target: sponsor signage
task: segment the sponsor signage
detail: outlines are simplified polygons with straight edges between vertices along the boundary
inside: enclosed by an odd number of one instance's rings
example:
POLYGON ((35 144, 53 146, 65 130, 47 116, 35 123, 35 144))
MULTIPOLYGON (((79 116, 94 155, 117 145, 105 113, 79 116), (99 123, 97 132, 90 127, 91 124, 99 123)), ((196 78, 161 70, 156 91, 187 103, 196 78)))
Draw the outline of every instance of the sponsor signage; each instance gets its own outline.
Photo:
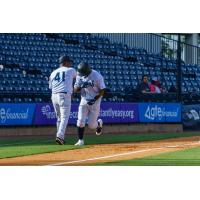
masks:
MULTIPOLYGON (((55 125, 56 123, 56 115, 54 111, 53 105, 49 103, 40 103, 36 105, 36 109, 34 123, 36 125, 55 125)), ((78 104, 72 104, 71 109, 69 120, 69 123, 67 124, 76 124, 78 111, 78 104)))
POLYGON ((182 107, 180 103, 166 103, 165 106, 165 112, 166 122, 180 122, 182 121, 181 117, 182 119, 181 113, 182 115, 182 107))
MULTIPOLYGON (((175 103, 114 103, 102 103, 99 115, 99 118, 103 119, 104 123, 119 123, 150 122, 154 123, 177 122, 181 122, 181 104, 175 103)), ((0 106, 0 125, 56 125, 56 115, 54 111, 53 105, 50 103, 28 104, 5 104, 1 103, 0 106)), ((78 104, 72 104, 70 113, 69 124, 76 124, 77 120, 78 112, 78 104)), ((200 120, 199 113, 196 105, 194 110, 194 107, 183 116, 187 116, 188 119, 200 120)))
POLYGON ((130 103, 102 103, 101 106, 100 114, 100 118, 103 119, 104 123, 124 123, 137 122, 139 121, 138 104, 130 103))
POLYGON ((140 103, 139 106, 139 114, 140 122, 165 122, 165 104, 163 103, 140 103))
POLYGON ((183 126, 186 127, 194 129, 199 129, 200 127, 200 105, 198 104, 194 104, 196 105, 184 105, 182 110, 182 114, 183 126))
MULTIPOLYGON (((103 118, 104 123, 123 123, 134 122, 138 122, 139 118, 138 113, 138 108, 137 104, 129 103, 122 103, 124 104, 118 103, 102 103, 99 115, 100 114, 99 118, 103 118)), ((37 125, 55 125, 56 123, 56 116, 52 104, 46 104, 40 103, 42 104, 37 104, 36 109, 34 124, 37 125)), ((69 124, 76 124, 77 120, 78 112, 78 104, 72 104, 69 121, 69 124)))
POLYGON ((140 122, 154 122, 158 123, 167 122, 181 122, 181 104, 177 103, 139 103, 139 116, 140 122))
POLYGON ((0 104, 0 125, 32 125, 33 123, 33 119, 35 108, 35 104, 14 104, 10 103, 12 104, 0 104))

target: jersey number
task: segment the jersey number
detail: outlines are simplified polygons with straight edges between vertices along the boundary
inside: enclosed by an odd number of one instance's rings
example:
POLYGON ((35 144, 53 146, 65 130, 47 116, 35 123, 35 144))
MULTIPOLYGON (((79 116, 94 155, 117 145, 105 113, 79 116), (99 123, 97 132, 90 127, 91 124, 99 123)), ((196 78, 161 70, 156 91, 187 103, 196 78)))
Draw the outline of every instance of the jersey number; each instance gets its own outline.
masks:
POLYGON ((60 73, 62 72, 58 72, 55 77, 54 80, 60 82, 60 81, 61 77, 62 79, 61 81, 65 81, 65 72, 60 73), (62 78, 61 76, 60 78, 60 74, 62 74, 62 78))

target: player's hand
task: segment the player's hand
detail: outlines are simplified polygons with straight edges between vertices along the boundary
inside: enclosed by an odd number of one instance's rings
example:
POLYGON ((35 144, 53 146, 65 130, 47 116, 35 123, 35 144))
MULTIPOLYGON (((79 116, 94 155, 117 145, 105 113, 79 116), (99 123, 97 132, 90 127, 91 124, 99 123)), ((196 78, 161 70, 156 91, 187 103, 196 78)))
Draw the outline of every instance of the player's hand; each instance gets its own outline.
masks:
POLYGON ((96 100, 94 99, 90 100, 87 100, 87 104, 89 105, 93 105, 94 104, 96 100))

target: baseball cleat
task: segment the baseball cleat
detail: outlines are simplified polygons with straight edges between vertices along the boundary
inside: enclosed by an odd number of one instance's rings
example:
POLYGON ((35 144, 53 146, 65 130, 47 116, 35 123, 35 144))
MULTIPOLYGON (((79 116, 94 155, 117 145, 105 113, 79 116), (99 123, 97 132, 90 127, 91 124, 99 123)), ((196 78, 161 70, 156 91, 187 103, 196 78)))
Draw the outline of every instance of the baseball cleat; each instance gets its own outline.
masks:
POLYGON ((62 139, 58 137, 56 137, 56 143, 60 145, 64 145, 65 143, 66 142, 62 139))
POLYGON ((75 146, 83 146, 84 144, 84 140, 80 140, 80 138, 77 143, 76 142, 75 146))
POLYGON ((96 129, 96 135, 101 135, 102 133, 103 122, 102 119, 98 119, 97 123, 98 121, 98 127, 96 129))

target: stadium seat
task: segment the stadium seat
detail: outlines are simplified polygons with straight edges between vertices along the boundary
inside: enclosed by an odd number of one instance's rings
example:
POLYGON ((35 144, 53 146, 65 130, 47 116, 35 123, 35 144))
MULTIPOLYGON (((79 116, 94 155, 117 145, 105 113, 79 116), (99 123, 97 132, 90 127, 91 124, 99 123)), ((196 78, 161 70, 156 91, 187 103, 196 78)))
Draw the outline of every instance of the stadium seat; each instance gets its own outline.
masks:
MULTIPOLYGON (((44 34, 6 34, 2 33, 0 36, 0 45, 2 48, 0 55, 0 64, 6 64, 6 66, 0 74, 0 89, 1 93, 32 93, 44 95, 49 94, 50 99, 50 91, 48 88, 48 82, 46 78, 50 75, 51 71, 55 69, 58 65, 57 61, 59 56, 63 54, 68 54, 74 61, 74 68, 83 60, 87 60, 95 70, 99 71, 104 77, 106 86, 110 88, 112 92, 121 92, 125 91, 127 86, 135 88, 142 77, 145 74, 149 75, 150 79, 155 76, 157 77, 161 77, 161 81, 168 89, 172 84, 176 85, 176 76, 173 70, 176 70, 176 61, 173 59, 168 59, 161 55, 148 53, 144 48, 130 48, 123 44, 112 42, 106 38, 94 36, 90 34, 79 34, 75 33, 65 34, 54 34, 54 39, 44 34), (28 72, 30 69, 41 71, 41 74, 23 74, 24 71, 28 72), (136 57, 138 61, 128 61, 124 59, 128 56, 136 57), (116 52, 116 54, 110 55, 111 52, 116 52)), ((191 91, 195 91, 199 92, 200 72, 200 68, 198 65, 188 64, 182 66, 183 74, 183 92, 191 91), (186 77, 187 73, 195 77, 186 77)), ((118 101, 122 102, 126 99, 120 98, 107 98, 106 101, 118 101)), ((43 101, 43 97, 39 98, 32 98, 31 102, 39 102, 43 101)), ((24 98, 19 99, 15 97, 14 102, 23 102, 24 98)), ((31 98, 26 98, 26 102, 30 102, 31 98)), ((79 98, 73 101, 78 102, 79 98)))

